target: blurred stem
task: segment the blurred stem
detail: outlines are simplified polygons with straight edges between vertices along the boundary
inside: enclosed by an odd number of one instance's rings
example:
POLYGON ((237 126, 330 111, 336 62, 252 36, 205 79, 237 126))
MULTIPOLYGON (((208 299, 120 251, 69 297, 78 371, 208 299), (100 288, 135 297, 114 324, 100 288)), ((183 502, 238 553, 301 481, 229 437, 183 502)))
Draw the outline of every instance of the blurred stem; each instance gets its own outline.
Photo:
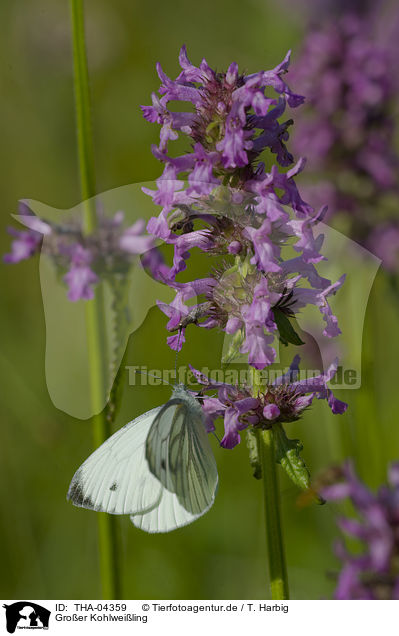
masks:
POLYGON ((362 387, 356 391, 354 402, 355 406, 356 438, 356 460, 358 472, 361 478, 367 482, 369 486, 376 487, 385 478, 385 464, 383 458, 383 431, 380 400, 380 388, 378 375, 384 367, 384 361, 381 355, 381 344, 379 340, 379 332, 381 325, 381 303, 377 304, 379 298, 383 298, 386 291, 380 285, 381 281, 377 273, 367 307, 363 337, 362 356, 362 387))
MULTIPOLYGON (((269 575, 272 600, 285 600, 289 598, 288 579, 286 565, 281 512, 279 484, 275 452, 274 433, 272 428, 264 430, 257 430, 258 444, 263 481, 265 508, 266 535, 269 567, 269 575)), ((253 371, 253 394, 255 398, 263 388, 258 371, 253 371)))
POLYGON ((73 43, 74 81, 77 133, 80 177, 82 198, 85 205, 84 224, 86 233, 90 233, 96 228, 96 218, 94 206, 89 201, 95 194, 95 179, 94 156, 90 104, 89 81, 85 37, 83 6, 83 0, 70 0, 73 43))
MULTIPOLYGON (((95 192, 95 181, 94 158, 90 111, 89 82, 84 27, 83 0, 70 0, 73 43, 74 80, 79 166, 82 198, 83 202, 83 225, 85 234, 89 234, 95 230, 97 222, 95 205, 93 199, 95 192)), ((101 445, 110 434, 110 429, 103 406, 103 397, 106 390, 106 369, 107 361, 105 353, 104 305, 101 284, 96 289, 94 300, 85 301, 85 312, 90 380, 91 405, 93 414, 92 421, 94 447, 101 445)), ((99 546, 102 593, 104 599, 120 599, 121 595, 119 587, 117 537, 116 519, 111 515, 98 513, 99 546)))

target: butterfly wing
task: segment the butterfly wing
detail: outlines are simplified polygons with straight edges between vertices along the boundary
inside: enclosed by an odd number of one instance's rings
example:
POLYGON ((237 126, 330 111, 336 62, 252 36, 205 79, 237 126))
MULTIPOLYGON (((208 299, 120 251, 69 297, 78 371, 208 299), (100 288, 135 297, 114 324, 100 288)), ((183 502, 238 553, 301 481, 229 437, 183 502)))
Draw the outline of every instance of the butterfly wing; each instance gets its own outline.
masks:
POLYGON ((190 523, 205 513, 213 504, 218 482, 216 463, 206 433, 200 408, 193 409, 189 400, 174 398, 163 407, 159 407, 132 421, 113 435, 86 460, 74 475, 68 493, 68 498, 77 506, 117 514, 130 514, 133 525, 148 532, 167 532, 190 523))
POLYGON ((148 512, 159 504, 162 495, 163 487, 159 481, 149 470, 145 454, 145 443, 153 422, 164 407, 158 407, 137 418, 116 432, 97 449, 89 457, 76 472, 71 482, 68 492, 67 497, 74 505, 98 511, 102 511, 114 514, 131 514, 148 512))
MULTIPOLYGON (((146 443, 146 456, 150 470, 168 491, 176 495, 178 502, 189 515, 196 517, 205 513, 212 505, 216 494, 218 479, 216 463, 205 428, 201 410, 198 404, 194 407, 190 399, 173 398, 162 408, 155 418, 150 428, 146 443)), ((163 508, 161 499, 159 511, 163 508)), ((176 507, 176 515, 181 512, 176 507)), ((162 494, 166 501, 166 493, 162 494)))

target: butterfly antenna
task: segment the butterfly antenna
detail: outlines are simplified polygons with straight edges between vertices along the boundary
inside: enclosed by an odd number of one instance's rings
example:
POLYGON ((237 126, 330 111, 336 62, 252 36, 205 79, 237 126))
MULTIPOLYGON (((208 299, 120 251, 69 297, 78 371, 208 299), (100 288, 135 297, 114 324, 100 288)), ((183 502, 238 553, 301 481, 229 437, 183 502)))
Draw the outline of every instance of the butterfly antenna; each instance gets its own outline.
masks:
POLYGON ((180 341, 182 332, 182 328, 180 327, 179 329, 177 345, 175 357, 175 381, 177 384, 177 364, 179 349, 180 341))
POLYGON ((214 436, 217 440, 219 444, 220 445, 221 445, 221 441, 216 433, 214 431, 212 432, 214 436))
POLYGON ((135 369, 134 372, 140 374, 144 375, 160 380, 161 382, 170 386, 174 386, 172 384, 165 380, 160 376, 159 376, 149 373, 148 372, 135 369))

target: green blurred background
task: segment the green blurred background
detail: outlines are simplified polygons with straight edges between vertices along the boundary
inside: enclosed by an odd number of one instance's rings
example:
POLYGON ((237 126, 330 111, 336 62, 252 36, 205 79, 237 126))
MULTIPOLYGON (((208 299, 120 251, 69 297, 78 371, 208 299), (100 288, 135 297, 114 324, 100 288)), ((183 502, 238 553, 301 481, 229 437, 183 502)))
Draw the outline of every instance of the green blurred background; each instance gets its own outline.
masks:
MULTIPOLYGON (((54 408, 48 395, 44 371, 45 328, 37 258, 12 267, 0 266, 2 290, 0 371, 1 375, 0 481, 2 512, 0 535, 2 574, 0 585, 2 598, 99 598, 101 593, 97 555, 96 514, 72 507, 64 498, 73 473, 92 450, 90 423, 74 419, 54 408)), ((233 59, 248 72, 274 67, 290 48, 298 52, 302 34, 301 17, 264 0, 181 2, 140 3, 129 0, 86 0, 86 7, 98 192, 125 184, 153 180, 161 173, 149 147, 158 140, 158 127, 143 121, 139 105, 149 103, 151 93, 160 86, 154 68, 158 59, 172 78, 178 72, 177 55, 182 42, 187 45, 190 58, 197 64, 204 55, 215 68, 224 70, 233 59)), ((59 208, 69 208, 79 203, 68 1, 47 0, 3 0, 0 5, 1 37, 1 159, 2 201, 0 251, 7 252, 10 243, 5 231, 19 198, 29 197, 59 208)), ((214 508, 195 524, 167 535, 152 536, 135 529, 126 517, 120 519, 124 598, 215 599, 268 598, 262 484, 252 478, 244 442, 232 452, 214 447, 220 474, 220 486, 214 508)), ((370 298, 365 327, 363 381, 361 390, 338 393, 350 406, 346 416, 332 417, 325 404, 317 403, 303 421, 289 427, 288 434, 303 439, 305 460, 314 473, 352 453, 364 478, 373 486, 384 479, 386 462, 399 456, 397 361, 399 350, 397 327, 399 307, 383 275, 379 273, 370 298)), ((329 575, 339 567, 330 547, 337 535, 334 506, 298 508, 295 489, 282 477, 283 511, 292 599, 331 598, 335 580, 329 575)), ((138 332, 130 338, 128 363, 169 369, 172 355, 165 343, 164 317, 154 309, 138 332)), ((169 398, 169 390, 162 387, 126 388, 118 426, 169 398)), ((193 329, 193 335, 178 364, 192 362, 198 367, 210 365, 210 352, 217 349, 219 335, 208 334, 209 352, 193 329)))

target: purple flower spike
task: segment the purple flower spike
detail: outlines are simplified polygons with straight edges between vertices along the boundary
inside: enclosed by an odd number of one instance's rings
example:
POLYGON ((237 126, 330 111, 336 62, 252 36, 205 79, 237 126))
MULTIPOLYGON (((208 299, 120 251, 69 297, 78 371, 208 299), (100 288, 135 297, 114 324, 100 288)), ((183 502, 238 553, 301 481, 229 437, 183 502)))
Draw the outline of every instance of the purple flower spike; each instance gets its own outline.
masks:
MULTIPOLYGON (((282 78, 287 71, 289 62, 289 56, 272 71, 262 72, 247 76, 240 75, 237 64, 232 62, 226 73, 215 73, 203 59, 199 67, 194 66, 188 58, 186 48, 182 47, 179 57, 179 61, 182 71, 175 80, 170 80, 158 63, 157 70, 162 83, 159 90, 160 97, 154 94, 152 98, 152 106, 142 106, 144 116, 148 121, 161 124, 160 143, 157 156, 166 155, 169 140, 174 139, 179 132, 189 135, 194 140, 195 154, 199 152, 198 148, 208 155, 210 161, 207 165, 208 183, 212 183, 213 178, 210 167, 222 167, 229 172, 246 165, 267 146, 282 159, 282 165, 288 165, 281 144, 287 140, 286 125, 279 125, 276 120, 283 113, 286 101, 294 108, 304 101, 301 97, 294 95, 282 78), (188 112, 174 112, 169 109, 169 102, 176 101, 191 102, 196 114, 188 112), (272 89, 280 95, 279 100, 265 95, 265 91, 272 89), (273 118, 273 107, 278 108, 273 118), (259 137, 256 130, 262 131, 259 137), (253 150, 256 138, 256 150, 253 150), (261 135, 262 143, 258 142, 261 135)), ((177 165, 179 159, 169 159, 171 164, 177 165)))
MULTIPOLYGON (((324 374, 306 381, 295 381, 299 371, 299 356, 295 356, 288 373, 280 377, 271 385, 267 385, 261 393, 255 397, 251 393, 251 388, 246 386, 229 385, 219 382, 214 382, 190 365, 190 368, 199 384, 203 385, 203 391, 217 391, 217 397, 206 397, 205 417, 213 424, 218 417, 224 417, 224 435, 221 446, 231 449, 239 443, 241 431, 251 426, 255 428, 270 428, 273 424, 290 422, 299 419, 315 398, 329 400, 332 393, 326 383, 334 376, 336 369, 335 364, 324 374)), ((347 404, 340 402, 342 406, 341 410, 336 412, 345 412, 347 404)))
MULTIPOLYGON (((195 287, 195 282, 181 283, 178 276, 189 268, 189 259, 194 247, 206 255, 220 257, 209 278, 213 283, 197 293, 201 297, 187 315, 179 318, 179 325, 189 322, 208 329, 217 327, 232 336, 229 357, 245 353, 251 366, 261 370, 275 361, 277 340, 293 344, 301 342, 290 322, 303 307, 312 304, 318 307, 326 323, 325 335, 332 337, 340 333, 336 318, 329 307, 327 297, 335 293, 342 281, 335 284, 319 275, 315 265, 324 258, 321 252, 323 236, 314 230, 326 211, 323 206, 318 213, 302 199, 294 180, 306 165, 302 157, 293 166, 293 158, 286 147, 292 120, 282 121, 287 105, 298 107, 304 99, 291 91, 284 79, 289 67, 289 54, 272 70, 243 75, 234 61, 225 72, 215 72, 204 59, 198 67, 191 63, 184 46, 180 51, 179 62, 182 70, 176 79, 169 78, 158 64, 157 70, 161 81, 158 96, 152 96, 152 105, 143 109, 146 119, 161 124, 160 144, 152 149, 154 155, 164 166, 164 173, 157 181, 157 190, 143 189, 162 210, 148 222, 147 231, 173 248, 173 265, 163 280, 180 295, 185 285, 195 287), (177 156, 171 153, 163 136, 168 125, 181 137, 187 136, 193 152, 177 156), (284 258, 286 245, 291 245, 298 255, 287 262, 284 258), (260 156, 264 151, 273 161, 268 173, 260 156), (172 110, 174 100, 182 103, 178 113, 172 110), (191 102, 191 111, 183 113, 184 102, 191 102), (280 172, 275 162, 290 169, 280 172)), ((171 312, 176 310, 172 302, 170 309, 160 306, 170 319, 167 325, 169 331, 176 329, 171 312)), ((309 401, 308 396, 298 396, 298 410, 305 408, 309 401)), ((332 410, 339 412, 339 405, 327 392, 332 410)), ((168 340, 174 348, 177 340, 172 335, 168 340)), ((237 417, 231 413, 231 423, 237 417)))

